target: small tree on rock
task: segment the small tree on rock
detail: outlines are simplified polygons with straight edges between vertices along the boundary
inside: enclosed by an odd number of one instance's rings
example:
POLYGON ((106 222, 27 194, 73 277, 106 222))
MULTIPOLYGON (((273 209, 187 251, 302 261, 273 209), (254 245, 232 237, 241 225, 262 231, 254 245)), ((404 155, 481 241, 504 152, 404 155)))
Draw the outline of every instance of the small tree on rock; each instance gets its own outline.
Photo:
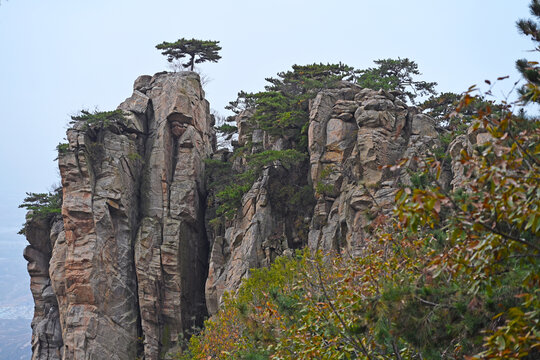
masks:
POLYGON ((438 83, 434 82, 417 81, 412 78, 421 74, 417 64, 413 61, 407 58, 399 59, 379 59, 374 62, 378 67, 359 70, 356 81, 360 86, 377 90, 382 89, 389 90, 398 90, 403 93, 402 100, 408 100, 415 105, 415 99, 419 97, 436 94, 435 87, 438 83))
POLYGON ((170 43, 166 42, 156 45, 157 50, 163 50, 162 54, 167 56, 168 62, 178 61, 189 55, 189 61, 181 64, 184 68, 189 68, 192 72, 195 66, 193 65, 207 61, 216 62, 222 57, 217 53, 222 48, 218 45, 220 41, 202 40, 181 38, 175 42, 170 43))

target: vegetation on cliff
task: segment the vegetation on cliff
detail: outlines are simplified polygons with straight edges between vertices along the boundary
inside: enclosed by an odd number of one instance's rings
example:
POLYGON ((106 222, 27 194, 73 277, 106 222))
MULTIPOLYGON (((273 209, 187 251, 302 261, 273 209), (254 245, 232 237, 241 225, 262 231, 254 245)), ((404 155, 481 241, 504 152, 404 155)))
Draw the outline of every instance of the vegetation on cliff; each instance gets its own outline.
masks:
MULTIPOLYGON (((29 218, 37 217, 50 220, 53 216, 61 213, 62 201, 62 186, 57 186, 54 190, 46 193, 39 193, 27 192, 22 204, 18 207, 30 211, 29 218)), ((91 112, 87 110, 81 110, 79 114, 71 116, 70 124, 80 123, 83 130, 89 133, 101 132, 106 128, 114 124, 121 124, 125 122, 125 118, 123 114, 122 110, 104 111, 96 111, 91 112)), ((59 155, 69 151, 69 143, 59 143, 56 148, 59 155)), ((26 228, 26 224, 19 230, 19 234, 25 234, 26 228)))
POLYGON ((407 100, 414 104, 417 98, 436 94, 435 90, 436 82, 430 82, 415 80, 413 77, 421 74, 416 63, 407 58, 399 59, 381 59, 374 61, 377 67, 357 71, 356 81, 360 86, 376 90, 383 89, 390 91, 397 90, 403 94, 400 96, 402 100, 407 100))
POLYGON ((193 337, 184 358, 309 359, 366 358, 431 359, 470 356, 477 358, 535 358, 539 355, 540 339, 539 257, 540 253, 540 194, 538 189, 540 160, 540 122, 516 117, 508 109, 503 117, 489 113, 476 114, 477 126, 491 134, 491 141, 470 151, 462 150, 461 161, 467 169, 463 188, 445 192, 436 182, 441 163, 434 158, 426 159, 423 175, 428 179, 424 188, 404 188, 397 195, 396 220, 387 219, 388 225, 380 227, 367 243, 362 258, 350 259, 337 256, 329 259, 302 253, 292 258, 281 258, 269 269, 254 270, 235 296, 227 298, 222 311, 209 320, 200 335, 193 337))
MULTIPOLYGON (((405 186, 397 193, 394 217, 381 219, 359 257, 298 252, 293 257, 281 257, 268 269, 254 269, 235 295, 226 296, 221 311, 207 321, 203 330, 191 340, 179 359, 453 359, 537 359, 540 355, 540 176, 540 121, 514 112, 514 104, 496 104, 481 95, 472 96, 478 89, 471 87, 464 95, 447 94, 429 99, 423 107, 438 118, 445 129, 442 153, 433 152, 420 161, 422 166, 411 186, 405 186), (458 158, 463 170, 462 182, 453 189, 442 186, 439 178, 446 159, 448 144, 466 131, 485 134, 485 141, 468 148, 463 146, 458 158)), ((283 74, 263 93, 257 95, 241 93, 233 108, 255 106, 255 114, 252 118, 259 126, 286 136, 292 128, 298 151, 302 150, 303 100, 309 99, 309 90, 300 87, 294 71, 283 74)), ((538 63, 520 60, 517 64, 527 83, 520 90, 522 103, 539 102, 538 63)), ((540 43, 536 21, 519 21, 521 31, 540 43)), ((540 2, 533 0, 531 6, 532 14, 540 18, 540 2)), ((339 76, 355 74, 351 69, 339 64, 339 76)), ((391 171, 398 171, 403 163, 392 166, 391 171)))
MULTIPOLYGON (((288 169, 293 165, 300 169, 306 168, 308 156, 307 141, 307 131, 309 123, 309 101, 314 98, 319 91, 339 87, 341 81, 347 81, 376 90, 398 90, 404 100, 414 102, 417 97, 435 94, 435 82, 416 81, 414 77, 420 75, 416 62, 406 59, 387 59, 374 61, 377 67, 363 70, 356 70, 352 67, 344 64, 325 64, 293 65, 291 70, 278 73, 276 78, 266 78, 268 84, 264 91, 253 93, 239 92, 236 100, 230 102, 227 108, 237 114, 247 111, 252 112, 248 120, 249 128, 262 130, 270 137, 285 139, 287 149, 271 150, 256 149, 251 141, 236 147, 233 157, 243 157, 244 166, 236 171, 222 162, 209 161, 209 177, 215 179, 209 182, 210 202, 217 210, 212 222, 215 224, 226 219, 231 219, 240 207, 242 197, 250 188, 266 167, 277 164, 288 169), (224 172, 225 167, 230 170, 224 172)), ((282 184, 280 192, 301 194, 300 198, 293 196, 286 197, 285 203, 296 208, 308 208, 313 201, 313 194, 301 186, 308 184, 300 184, 300 188, 294 188, 293 184, 282 184)), ((239 130, 236 126, 225 124, 217 128, 222 134, 229 134, 239 130)), ((232 122, 236 118, 230 117, 227 121, 232 122)), ((277 198, 279 194, 270 194, 277 198)))
MULTIPOLYGON (((294 65, 292 71, 278 73, 278 78, 265 79, 270 83, 263 92, 251 93, 240 92, 237 99, 231 102, 228 108, 237 114, 247 110, 253 112, 248 121, 249 128, 263 130, 269 137, 284 139, 285 144, 283 149, 265 149, 250 140, 235 148, 231 161, 242 158, 241 165, 235 168, 220 161, 208 161, 209 168, 209 202, 215 210, 215 215, 211 221, 211 225, 217 225, 233 218, 240 206, 243 195, 249 190, 265 169, 272 167, 282 168, 298 175, 280 179, 279 183, 269 189, 269 197, 274 207, 281 208, 283 217, 295 219, 296 227, 301 227, 302 219, 308 215, 314 201, 313 192, 304 175, 307 171, 308 162, 307 137, 308 112, 309 102, 320 90, 335 87, 342 79, 353 79, 353 68, 342 64, 313 64, 304 66, 294 65)), ((237 130, 231 126, 224 128, 219 129, 224 133, 237 130)), ((303 231, 297 231, 305 237, 301 240, 305 243, 307 234, 303 231)))
MULTIPOLYGON (((62 198, 62 188, 58 186, 54 191, 45 193, 39 193, 27 192, 22 204, 18 208, 24 208, 29 211, 26 219, 39 218, 49 220, 56 215, 61 214, 62 198)), ((26 225, 25 223, 18 233, 24 235, 26 231, 26 225)))

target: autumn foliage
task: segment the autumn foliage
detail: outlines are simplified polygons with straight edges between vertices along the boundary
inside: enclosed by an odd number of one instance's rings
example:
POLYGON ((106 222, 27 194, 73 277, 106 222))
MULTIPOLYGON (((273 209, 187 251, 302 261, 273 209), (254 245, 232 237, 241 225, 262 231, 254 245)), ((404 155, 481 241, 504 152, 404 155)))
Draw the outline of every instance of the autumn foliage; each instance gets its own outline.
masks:
MULTIPOLYGON (((207 322, 204 330, 193 339, 183 358, 206 359, 359 359, 519 358, 533 359, 540 355, 539 259, 540 211, 539 165, 540 151, 540 121, 515 117, 509 110, 498 116, 488 111, 478 114, 469 131, 486 131, 490 140, 471 149, 463 149, 460 156, 465 178, 461 187, 445 191, 438 183, 437 175, 441 164, 434 158, 425 159, 424 173, 431 180, 422 188, 404 188, 396 194, 396 217, 377 230, 366 244, 362 257, 353 259, 338 255, 301 253, 291 258, 281 258, 269 269, 254 270, 235 296, 228 297, 221 312, 207 322)), ((469 101, 466 93, 463 102, 469 101)))
MULTIPOLYGON (((422 182, 409 187, 404 186, 397 192, 394 216, 381 222, 365 245, 361 257, 351 258, 343 254, 324 254, 301 251, 290 257, 281 257, 268 269, 254 269, 237 292, 226 297, 221 311, 206 322, 204 329, 191 339, 184 352, 178 355, 181 359, 449 359, 539 359, 540 353, 540 120, 516 114, 515 106, 537 101, 539 68, 536 63, 521 60, 517 66, 528 73, 519 104, 495 103, 474 95, 479 89, 472 87, 458 99, 444 97, 451 109, 438 109, 452 125, 452 148, 461 150, 452 157, 462 181, 452 187, 439 182, 444 160, 432 153, 420 160, 422 182), (478 134, 482 134, 482 141, 469 141, 478 134)), ((540 34, 534 22, 521 20, 525 32, 540 42, 540 34)), ((532 1, 532 14, 540 16, 540 3, 532 1)), ((401 171, 399 162, 390 171, 401 171)))

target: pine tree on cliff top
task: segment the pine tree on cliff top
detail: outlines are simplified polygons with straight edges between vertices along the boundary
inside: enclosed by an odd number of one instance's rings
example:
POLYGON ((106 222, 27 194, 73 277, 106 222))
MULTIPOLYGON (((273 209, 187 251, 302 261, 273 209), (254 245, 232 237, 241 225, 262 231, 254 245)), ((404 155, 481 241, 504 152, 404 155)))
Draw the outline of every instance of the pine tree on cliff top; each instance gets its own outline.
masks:
POLYGON ((182 38, 172 43, 166 42, 156 45, 157 50, 165 50, 161 53, 167 56, 167 60, 172 63, 189 56, 189 61, 180 64, 185 68, 189 68, 192 72, 195 65, 206 61, 217 62, 221 57, 218 53, 221 48, 219 45, 219 41, 206 40, 188 39, 182 38))

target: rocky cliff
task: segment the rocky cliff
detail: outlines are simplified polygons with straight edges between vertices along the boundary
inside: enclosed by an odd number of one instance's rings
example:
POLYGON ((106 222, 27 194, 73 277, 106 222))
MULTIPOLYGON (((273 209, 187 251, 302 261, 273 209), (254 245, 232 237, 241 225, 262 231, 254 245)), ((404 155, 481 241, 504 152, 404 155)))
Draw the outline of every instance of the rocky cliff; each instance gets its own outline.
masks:
MULTIPOLYGON (((360 88, 352 83, 343 82, 337 88, 320 91, 310 104, 308 143, 309 160, 307 166, 284 173, 283 169, 277 165, 267 169, 243 197, 241 209, 225 228, 215 234, 209 262, 209 275, 206 284, 206 298, 208 311, 212 314, 217 311, 223 292, 235 290, 252 267, 268 266, 278 255, 290 253, 297 248, 307 246, 327 252, 334 251, 359 256, 364 238, 370 231, 370 224, 381 220, 390 213, 394 203, 394 195, 400 185, 410 182, 410 172, 417 170, 414 158, 441 145, 433 119, 420 113, 417 108, 408 106, 396 96, 401 94, 360 88), (299 208, 291 214, 283 215, 278 202, 269 195, 276 183, 283 186, 285 178, 301 185, 303 179, 314 191, 314 200, 310 208, 299 208), (398 172, 392 172, 388 168, 403 158, 412 159, 398 172), (305 234, 300 234, 302 227, 298 222, 305 222, 305 234)), ((259 129, 249 129, 245 111, 237 117, 239 136, 238 145, 255 144, 253 151, 273 149, 280 150, 288 146, 285 138, 275 138, 259 129)), ((443 182, 447 178, 449 174, 443 174, 443 182)))
MULTIPOLYGON (((374 222, 383 221, 393 206, 394 193, 400 185, 411 182, 410 174, 416 170, 415 158, 441 145, 433 120, 401 101, 397 92, 372 91, 344 81, 334 88, 319 92, 309 105, 308 159, 294 169, 284 168, 278 161, 265 168, 244 196, 235 216, 212 230, 208 222, 212 205, 207 199, 206 158, 230 163, 240 172, 246 160, 215 149, 214 124, 197 73, 183 72, 141 76, 135 81, 133 95, 118 106, 124 115, 117 120, 98 123, 78 121, 67 131, 69 146, 58 155, 62 180, 63 200, 61 217, 28 219, 26 236, 30 244, 25 251, 35 303, 32 346, 34 359, 165 359, 175 352, 179 336, 194 325, 200 325, 204 317, 217 311, 224 292, 235 290, 251 268, 267 266, 277 257, 303 247, 348 253, 354 256, 360 254, 365 236, 374 222), (295 207, 284 207, 275 190, 287 186, 310 190, 312 200, 295 207), (402 158, 409 158, 407 164, 397 172, 389 168, 402 158)), ((252 154, 264 150, 285 150, 291 146, 289 140, 253 127, 249 120, 253 112, 245 111, 236 117, 239 130, 238 147, 249 143, 252 154)), ((451 186, 453 170, 459 176, 459 165, 455 164, 442 175, 445 186, 451 186)), ((468 146, 466 137, 452 147, 468 146)))
POLYGON ((204 288, 207 270, 208 241, 204 229, 205 190, 204 185, 204 159, 212 153, 215 140, 212 117, 197 74, 188 72, 177 74, 157 74, 153 77, 143 75, 135 82, 133 95, 118 107, 124 112, 123 120, 105 124, 90 124, 78 120, 67 132, 69 148, 58 156, 63 190, 62 218, 49 224, 35 220, 29 220, 27 235, 30 245, 24 253, 28 261, 36 307, 33 325, 33 359, 133 359, 144 353, 146 359, 156 359, 173 349, 180 333, 196 324, 206 315, 204 288))

